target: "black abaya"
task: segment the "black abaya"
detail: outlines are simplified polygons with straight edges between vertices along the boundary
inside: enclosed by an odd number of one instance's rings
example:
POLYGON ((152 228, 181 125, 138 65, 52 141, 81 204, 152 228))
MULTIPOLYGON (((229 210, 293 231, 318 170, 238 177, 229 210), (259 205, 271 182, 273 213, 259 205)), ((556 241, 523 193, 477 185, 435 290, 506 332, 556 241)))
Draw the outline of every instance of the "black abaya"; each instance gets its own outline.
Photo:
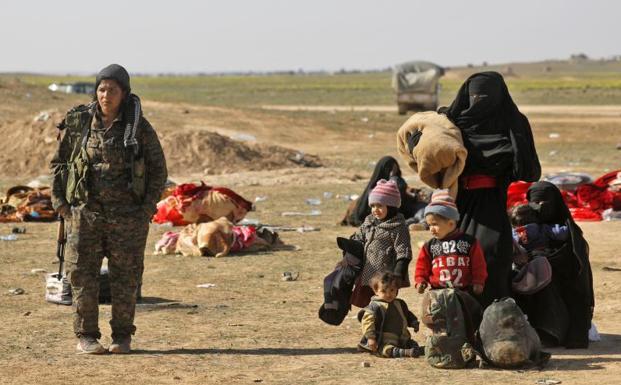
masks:
POLYGON ((594 306, 594 297, 591 266, 589 260, 589 247, 580 228, 573 220, 569 210, 564 202, 560 191, 554 184, 547 182, 539 182, 532 185, 527 192, 527 198, 539 212, 541 222, 549 224, 565 224, 571 232, 569 241, 552 244, 557 251, 549 258, 553 273, 552 283, 544 291, 536 293, 520 301, 520 305, 528 316, 533 326, 539 331, 544 331, 554 337, 550 342, 572 348, 588 348, 588 332, 590 328, 594 306), (548 309, 558 309, 564 307, 567 319, 563 317, 561 312, 554 314, 548 309))
POLYGON ((512 256, 512 241, 511 228, 506 210, 506 190, 510 182, 517 179, 536 180, 540 177, 540 167, 527 119, 519 111, 513 102, 501 75, 494 72, 486 72, 473 75, 463 84, 452 104, 448 107, 441 108, 439 112, 444 114, 461 130, 465 147, 469 150, 463 176, 482 175, 495 179, 495 187, 467 188, 461 183, 456 201, 461 217, 459 224, 460 229, 478 239, 484 251, 488 269, 488 277, 481 302, 485 307, 494 300, 510 295, 510 280, 512 256), (520 138, 530 137, 530 142, 525 146, 515 141, 516 132, 520 138), (527 158, 532 165, 530 168, 520 160, 527 158), (524 168, 529 168, 529 172, 524 172, 524 168))

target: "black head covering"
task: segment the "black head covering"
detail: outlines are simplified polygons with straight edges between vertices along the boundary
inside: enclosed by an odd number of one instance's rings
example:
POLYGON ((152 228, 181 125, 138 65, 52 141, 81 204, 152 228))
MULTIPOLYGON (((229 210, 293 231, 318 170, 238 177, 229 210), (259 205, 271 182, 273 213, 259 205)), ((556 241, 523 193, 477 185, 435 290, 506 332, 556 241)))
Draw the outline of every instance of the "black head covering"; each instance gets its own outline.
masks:
POLYGON ((534 145, 531 128, 527 119, 518 109, 511 97, 504 79, 498 72, 489 72, 477 73, 468 78, 460 88, 455 99, 450 106, 440 108, 439 112, 446 115, 462 132, 465 146, 469 150, 464 174, 483 174, 499 177, 506 177, 510 180, 518 180, 535 181, 539 179, 541 171, 534 145))
MULTIPOLYGON (((571 215, 571 213, 564 201, 561 193, 557 186, 552 183, 544 181, 540 181, 530 186, 527 192, 527 199, 531 204, 539 213, 539 217, 542 222, 552 224, 560 224, 569 221, 575 224, 571 215)), ((577 229, 582 233, 579 227, 576 225, 577 229)))
POLYGON ((128 95, 131 91, 130 82, 130 78, 129 74, 125 68, 120 65, 116 64, 111 64, 104 68, 97 74, 96 79, 95 89, 97 89, 102 80, 108 79, 115 80, 120 86, 128 95))

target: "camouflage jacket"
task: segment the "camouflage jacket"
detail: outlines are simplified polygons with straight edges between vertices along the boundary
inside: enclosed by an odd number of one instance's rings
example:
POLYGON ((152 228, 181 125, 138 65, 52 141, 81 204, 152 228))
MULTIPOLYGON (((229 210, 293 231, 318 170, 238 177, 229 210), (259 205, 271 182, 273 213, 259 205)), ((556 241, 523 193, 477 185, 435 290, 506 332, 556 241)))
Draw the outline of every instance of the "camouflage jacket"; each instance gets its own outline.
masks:
POLYGON ((88 157, 87 188, 88 192, 87 203, 96 203, 106 208, 129 214, 140 208, 149 216, 154 214, 167 178, 167 170, 164 154, 155 130, 144 117, 140 118, 137 134, 139 149, 138 159, 142 158, 144 162, 145 192, 141 202, 136 202, 129 189, 130 177, 126 162, 127 151, 123 144, 124 131, 122 114, 116 118, 109 128, 103 128, 97 110, 93 108, 89 110, 90 118, 83 121, 81 127, 66 128, 51 164, 53 175, 52 202, 55 209, 68 202, 65 197, 66 181, 65 175, 74 145, 82 140, 82 134, 86 124, 90 125, 86 147, 88 157))

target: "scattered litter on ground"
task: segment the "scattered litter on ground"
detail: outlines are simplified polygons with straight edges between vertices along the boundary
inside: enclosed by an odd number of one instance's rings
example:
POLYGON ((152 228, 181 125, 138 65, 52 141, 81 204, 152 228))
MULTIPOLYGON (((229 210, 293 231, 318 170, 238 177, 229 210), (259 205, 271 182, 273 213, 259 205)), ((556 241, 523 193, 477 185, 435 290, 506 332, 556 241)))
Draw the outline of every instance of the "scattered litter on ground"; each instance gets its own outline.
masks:
POLYGON ((257 226, 257 227, 261 225, 260 221, 258 219, 244 218, 244 219, 238 222, 237 224, 240 226, 257 226))
POLYGON ((230 323, 228 324, 227 325, 227 326, 236 327, 241 327, 246 325, 239 323, 230 323))
POLYGON ((11 229, 11 233, 16 234, 25 234, 26 232, 26 228, 24 227, 14 227, 11 229))
POLYGON ((621 220, 621 211, 616 211, 611 208, 608 208, 602 212, 602 216, 603 220, 608 221, 612 221, 621 220))
POLYGON ((309 198, 305 200, 306 204, 311 205, 319 205, 321 204, 321 200, 316 198, 309 198))
POLYGON ((333 197, 333 193, 331 192, 324 192, 323 195, 324 199, 331 199, 333 197))
POLYGON ((299 272, 288 272, 288 271, 282 273, 282 278, 281 276, 282 281, 295 281, 297 280, 299 276, 299 272))
POLYGON ((375 168, 375 167, 377 163, 376 161, 372 161, 368 162, 367 166, 370 168, 375 168))
POLYGON ((346 201, 354 201, 359 198, 359 195, 357 194, 346 194, 344 195, 338 194, 337 193, 336 198, 339 199, 346 201))
POLYGON ((50 119, 51 116, 49 112, 47 111, 42 111, 34 117, 33 121, 36 122, 44 122, 50 119))
POLYGON ((361 362, 361 367, 368 367, 372 366, 370 364, 370 362, 369 362, 363 361, 365 362, 361 362))
POLYGON ((375 136, 375 134, 369 134, 368 137, 369 139, 373 139, 375 136))
POLYGON ((584 173, 568 172, 558 172, 560 173, 549 174, 544 176, 542 180, 550 182, 554 184, 562 190, 571 191, 575 191, 580 185, 588 183, 592 183, 594 181, 592 176, 588 174, 584 173))
POLYGON ((304 226, 296 227, 274 226, 265 226, 263 227, 271 231, 282 232, 288 232, 295 231, 300 233, 311 232, 320 231, 320 227, 315 227, 303 225, 304 226))
POLYGON ((194 309, 198 308, 198 304, 187 304, 179 302, 162 302, 158 303, 137 303, 137 311, 149 311, 161 309, 194 309))
POLYGON ((267 196, 257 196, 254 201, 256 202, 254 203, 262 202, 266 201, 268 199, 267 196))
POLYGON ((589 330, 588 335, 589 341, 594 342, 596 342, 601 341, 601 337, 597 329, 595 324, 592 322, 591 321, 591 326, 589 330))
POLYGON ((552 150, 550 151, 549 151, 548 155, 554 157, 552 156, 556 156, 558 153, 558 151, 556 150, 552 150))
POLYGON ((259 378, 260 379, 254 379, 253 382, 258 383, 263 382, 263 380, 259 378))
POLYGON ((40 268, 34 268, 32 269, 31 270, 31 274, 33 275, 41 273, 45 273, 48 272, 44 269, 40 268))
POLYGON ((211 283, 207 283, 203 284, 200 284, 195 287, 199 288, 211 288, 216 286, 215 284, 211 283))
POLYGON ((561 382, 563 381, 552 379, 540 379, 535 382, 538 385, 555 385, 563 383, 561 382))
POLYGON ((16 234, 11 234, 7 235, 4 235, 0 236, 0 240, 3 241, 16 241, 18 238, 16 234))
POLYGON ((621 268, 612 267, 606 266, 605 266, 601 269, 604 271, 621 271, 621 268))
POLYGON ((319 210, 312 210, 309 212, 282 212, 281 215, 284 216, 317 216, 321 215, 321 211, 319 210))
POLYGON ((231 138, 235 140, 246 142, 246 141, 251 142, 255 142, 257 139, 254 135, 242 133, 237 133, 231 136, 231 138))
POLYGON ((556 139, 560 137, 560 134, 556 133, 551 133, 547 136, 549 136, 549 138, 554 139, 556 139))
POLYGON ((22 314, 24 316, 28 316, 32 314, 30 311, 28 311, 22 314))
POLYGON ((21 288, 12 288, 8 290, 8 291, 10 295, 20 295, 25 294, 25 290, 21 288))

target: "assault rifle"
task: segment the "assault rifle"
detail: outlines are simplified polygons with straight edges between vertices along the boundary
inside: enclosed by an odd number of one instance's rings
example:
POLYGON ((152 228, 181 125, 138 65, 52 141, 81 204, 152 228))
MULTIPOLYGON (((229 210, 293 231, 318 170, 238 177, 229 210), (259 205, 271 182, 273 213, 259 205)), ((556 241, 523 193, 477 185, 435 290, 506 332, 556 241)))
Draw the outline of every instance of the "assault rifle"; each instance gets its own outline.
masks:
POLYGON ((63 279, 63 269, 64 261, 65 247, 67 239, 65 229, 65 222, 64 218, 60 215, 59 220, 57 234, 57 249, 56 254, 59 261, 59 271, 57 277, 59 281, 63 279))

